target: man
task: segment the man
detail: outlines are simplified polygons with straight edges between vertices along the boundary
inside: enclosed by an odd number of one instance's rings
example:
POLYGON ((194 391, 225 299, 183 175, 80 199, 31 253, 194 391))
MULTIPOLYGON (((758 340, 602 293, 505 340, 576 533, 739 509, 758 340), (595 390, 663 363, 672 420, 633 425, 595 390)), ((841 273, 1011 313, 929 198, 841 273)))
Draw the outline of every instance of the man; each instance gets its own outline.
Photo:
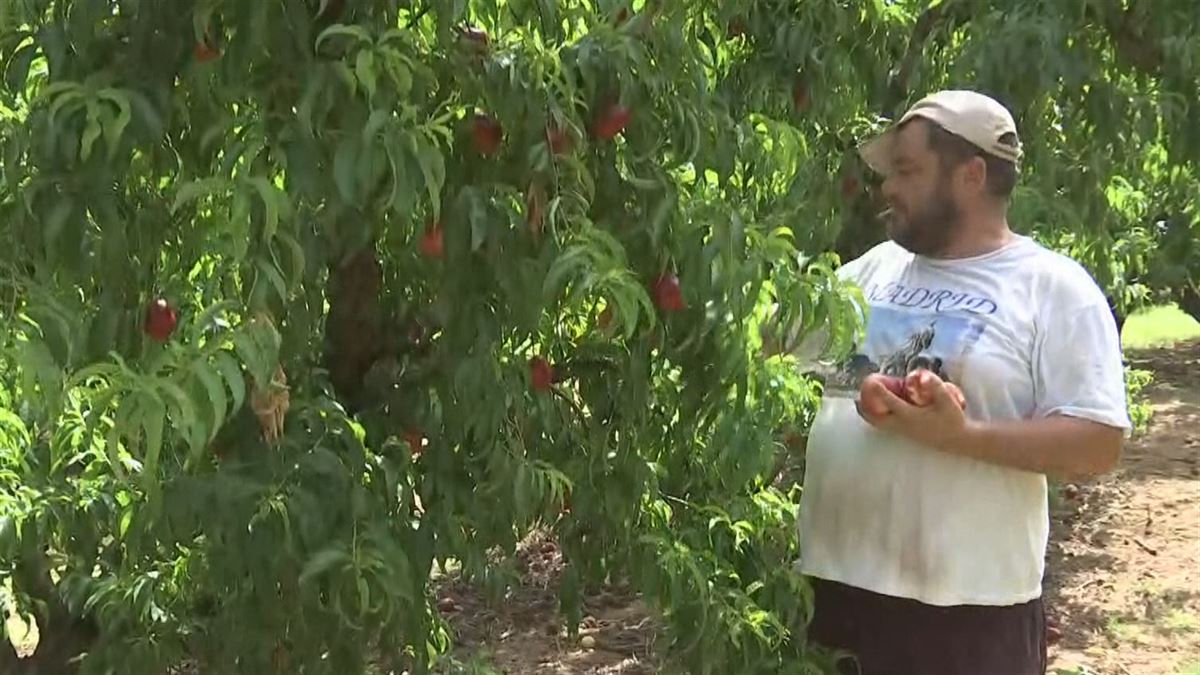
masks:
POLYGON ((825 396, 808 438, 800 527, 801 569, 814 582, 815 612, 809 634, 815 643, 849 651, 857 660, 846 672, 867 675, 1042 675, 1047 665, 1041 586, 1048 531, 1047 476, 1091 476, 1113 469, 1129 429, 1119 335, 1104 295, 1081 265, 1009 229, 1006 213, 1022 153, 1013 118, 999 102, 973 91, 936 92, 915 104, 894 127, 859 148, 867 165, 882 175, 889 239, 841 268, 840 274, 859 285, 869 306, 866 337, 843 369, 826 382, 825 396), (886 392, 886 414, 873 415, 856 401, 863 377, 873 373, 901 377, 920 367, 935 374, 931 403, 920 408, 886 392), (954 382, 966 397, 965 411, 951 398, 943 382, 954 382))

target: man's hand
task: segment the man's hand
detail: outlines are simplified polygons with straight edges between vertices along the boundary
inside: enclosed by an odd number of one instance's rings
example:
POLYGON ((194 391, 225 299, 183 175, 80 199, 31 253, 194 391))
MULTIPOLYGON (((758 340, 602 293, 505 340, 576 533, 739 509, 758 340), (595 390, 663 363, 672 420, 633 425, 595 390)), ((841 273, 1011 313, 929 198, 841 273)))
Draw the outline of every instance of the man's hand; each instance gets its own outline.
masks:
POLYGON ((927 406, 912 405, 887 390, 876 397, 888 409, 886 413, 871 412, 859 404, 859 414, 872 426, 904 437, 930 448, 1003 466, 1060 477, 1073 478, 1095 476, 1112 470, 1120 459, 1124 438, 1122 429, 1081 418, 1057 415, 1037 419, 987 422, 968 419, 946 386, 932 386, 928 391, 931 397, 927 406))
POLYGON ((923 445, 945 451, 961 444, 967 432, 968 422, 962 405, 949 391, 945 382, 932 373, 925 372, 913 399, 925 405, 915 405, 909 403, 885 388, 876 394, 877 400, 882 403, 887 412, 880 414, 860 404, 858 408, 859 414, 869 423, 882 430, 898 434, 923 445))

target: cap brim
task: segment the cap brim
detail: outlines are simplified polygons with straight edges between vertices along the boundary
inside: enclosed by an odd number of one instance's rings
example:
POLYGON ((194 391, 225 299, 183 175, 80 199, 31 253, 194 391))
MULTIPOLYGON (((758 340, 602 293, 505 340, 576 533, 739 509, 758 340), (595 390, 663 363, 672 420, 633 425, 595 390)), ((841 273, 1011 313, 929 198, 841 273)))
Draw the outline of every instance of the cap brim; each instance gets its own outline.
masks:
POLYGON ((867 166, 872 170, 882 175, 887 175, 891 167, 896 134, 894 129, 890 129, 861 143, 858 148, 858 153, 867 166))

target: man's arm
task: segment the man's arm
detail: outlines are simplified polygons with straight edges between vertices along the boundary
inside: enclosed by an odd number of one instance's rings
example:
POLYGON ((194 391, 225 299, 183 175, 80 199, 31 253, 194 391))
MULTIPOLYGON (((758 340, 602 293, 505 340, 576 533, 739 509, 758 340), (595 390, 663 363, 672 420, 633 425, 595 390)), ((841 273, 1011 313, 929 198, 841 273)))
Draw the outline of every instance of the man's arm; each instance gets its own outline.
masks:
POLYGON ((1083 419, 1056 415, 1046 418, 1005 422, 967 422, 960 437, 948 443, 941 450, 988 462, 1063 478, 1079 478, 1096 476, 1114 470, 1121 456, 1125 435, 1122 429, 1083 419))
POLYGON ((1056 414, 1031 420, 991 421, 968 420, 962 409, 940 385, 932 388, 931 404, 922 408, 911 405, 889 392, 883 392, 889 414, 874 416, 865 410, 860 413, 873 426, 897 433, 930 448, 1003 466, 1065 478, 1089 477, 1112 471, 1120 458, 1125 436, 1124 429, 1085 419, 1056 414))

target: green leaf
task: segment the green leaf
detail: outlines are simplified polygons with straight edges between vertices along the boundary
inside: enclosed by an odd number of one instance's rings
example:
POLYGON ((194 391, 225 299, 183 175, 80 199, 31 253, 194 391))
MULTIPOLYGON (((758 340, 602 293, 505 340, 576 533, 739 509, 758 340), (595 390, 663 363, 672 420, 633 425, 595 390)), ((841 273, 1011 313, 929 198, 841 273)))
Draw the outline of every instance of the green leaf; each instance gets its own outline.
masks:
POLYGON ((132 118, 130 98, 126 93, 113 89, 105 89, 98 92, 98 96, 110 100, 118 108, 118 114, 114 117, 109 117, 104 126, 104 133, 108 146, 110 159, 115 157, 122 136, 132 118))
POLYGON ((445 180, 445 168, 444 159, 441 153, 425 136, 418 134, 411 134, 406 137, 410 143, 410 147, 421 171, 433 214, 435 218, 440 214, 440 196, 445 180))
POLYGON ((286 305, 289 299, 289 295, 287 286, 279 270, 272 264, 264 259, 261 258, 256 261, 256 266, 260 273, 270 282, 278 297, 282 305, 286 305))
POLYGON ((93 103, 89 103, 88 108, 87 122, 80 143, 80 159, 86 162, 90 157, 95 142, 101 135, 104 130, 99 118, 99 107, 93 103))
POLYGON ((192 366, 191 371, 202 384, 208 396, 212 411, 212 424, 207 438, 210 442, 223 425, 228 402, 220 373, 210 368, 209 364, 202 362, 197 362, 192 366))
POLYGON ((263 240, 269 242, 273 239, 279 226, 280 206, 280 201, 283 197, 279 192, 265 177, 257 176, 250 179, 250 183, 257 191, 263 203, 265 212, 263 240))
POLYGON ((144 94, 136 90, 129 90, 128 94, 131 105, 137 111, 138 119, 143 125, 144 136, 153 141, 160 139, 165 130, 165 121, 157 108, 144 94))
POLYGON ((6 436, 10 443, 19 447, 25 446, 29 444, 31 440, 28 429, 22 420, 10 410, 0 407, 0 428, 4 428, 8 430, 9 434, 15 434, 16 438, 14 440, 11 435, 6 436))
POLYGON ((17 50, 9 60, 5 72, 5 80, 11 92, 23 94, 26 90, 26 86, 31 65, 38 52, 38 44, 34 42, 23 46, 17 50))
POLYGON ((250 198, 247 192, 243 190, 238 190, 233 194, 229 223, 234 245, 234 251, 235 261, 242 262, 248 254, 251 238, 249 234, 250 226, 250 198))
POLYGON ((305 565, 299 576, 298 581, 302 586, 315 578, 337 567, 348 568, 352 562, 352 558, 343 550, 338 548, 326 548, 312 556, 305 565))
POLYGON ((114 426, 117 437, 125 440, 126 449, 131 455, 136 452, 141 433, 141 427, 135 423, 140 414, 138 404, 139 399, 144 398, 131 394, 122 398, 115 417, 114 426))
POLYGON ((340 36, 352 38, 353 42, 358 42, 371 43, 371 36, 363 26, 354 25, 334 24, 325 29, 316 39, 314 45, 315 50, 319 50, 324 42, 335 37, 340 36))
POLYGON ((238 412, 244 404, 246 383, 240 367, 229 352, 223 350, 216 353, 214 360, 216 367, 221 374, 233 397, 233 403, 230 409, 230 414, 238 412))
POLYGON ((191 336, 191 342, 200 342, 206 330, 216 325, 216 318, 221 312, 236 309, 239 305, 238 301, 230 300, 224 300, 219 302, 214 303, 195 316, 191 322, 192 331, 191 336))
POLYGON ((555 259, 543 283, 542 292, 548 303, 555 297, 566 283, 568 277, 577 274, 576 270, 586 265, 589 251, 581 246, 573 246, 555 259))
POLYGON ((48 248, 53 248, 61 237, 70 216, 74 210, 74 200, 68 195, 61 195, 55 202, 46 216, 43 234, 44 240, 48 248))
POLYGON ((176 197, 171 207, 171 213, 176 213, 181 206, 189 202, 214 195, 227 187, 227 182, 219 178, 207 178, 193 181, 183 184, 176 193, 176 197))
POLYGON ((120 456, 120 432, 117 426, 115 425, 109 429, 105 444, 105 450, 110 467, 120 481, 126 481, 126 474, 120 456))
POLYGON ((159 398, 149 396, 144 398, 144 403, 141 407, 142 421, 146 442, 146 451, 143 466, 143 476, 146 480, 147 490, 156 491, 158 487, 158 468, 160 455, 163 447, 163 429, 166 412, 164 404, 159 398))
POLYGON ((374 109, 363 129, 362 140, 363 144, 369 144, 374 142, 379 132, 392 117, 392 113, 390 110, 378 109, 374 109))
POLYGON ((207 432, 198 412, 196 404, 188 394, 175 382, 166 379, 158 381, 158 386, 173 401, 176 414, 172 416, 174 423, 194 451, 201 447, 210 433, 207 432))
POLYGON ((385 68, 390 75, 394 85, 396 98, 403 100, 410 94, 413 84, 412 72, 403 55, 393 49, 385 48, 382 52, 387 58, 385 62, 385 68))
POLYGON ((347 136, 337 147, 334 157, 334 178, 338 193, 342 200, 348 203, 353 204, 357 202, 357 195, 356 168, 359 151, 357 136, 347 136))
POLYGON ((297 292, 300 288, 304 280, 306 261, 302 248, 297 240, 290 234, 286 232, 278 232, 275 239, 284 243, 290 253, 291 265, 291 270, 289 275, 288 294, 297 292))
POLYGON ((55 97, 49 108, 49 117, 48 121, 50 126, 57 126, 57 116, 67 105, 83 100, 84 92, 81 86, 73 82, 55 82, 43 89, 40 96, 44 98, 55 97))
POLYGON ((238 355, 247 369, 250 375, 257 382, 263 382, 268 365, 266 357, 252 334, 247 331, 237 331, 232 337, 238 355))
POLYGON ((388 134, 385 148, 391 173, 391 188, 387 203, 387 209, 407 214, 412 207, 414 197, 412 188, 408 179, 407 164, 406 157, 396 134, 388 134))
POLYGON ((373 52, 365 49, 358 53, 355 65, 355 73, 358 80, 362 85, 368 96, 368 100, 373 99, 375 95, 377 86, 377 76, 375 64, 375 56, 373 52))
POLYGON ((309 73, 305 86, 305 90, 297 109, 297 114, 304 130, 309 136, 314 135, 313 110, 318 98, 326 92, 328 70, 324 68, 313 68, 309 73))

